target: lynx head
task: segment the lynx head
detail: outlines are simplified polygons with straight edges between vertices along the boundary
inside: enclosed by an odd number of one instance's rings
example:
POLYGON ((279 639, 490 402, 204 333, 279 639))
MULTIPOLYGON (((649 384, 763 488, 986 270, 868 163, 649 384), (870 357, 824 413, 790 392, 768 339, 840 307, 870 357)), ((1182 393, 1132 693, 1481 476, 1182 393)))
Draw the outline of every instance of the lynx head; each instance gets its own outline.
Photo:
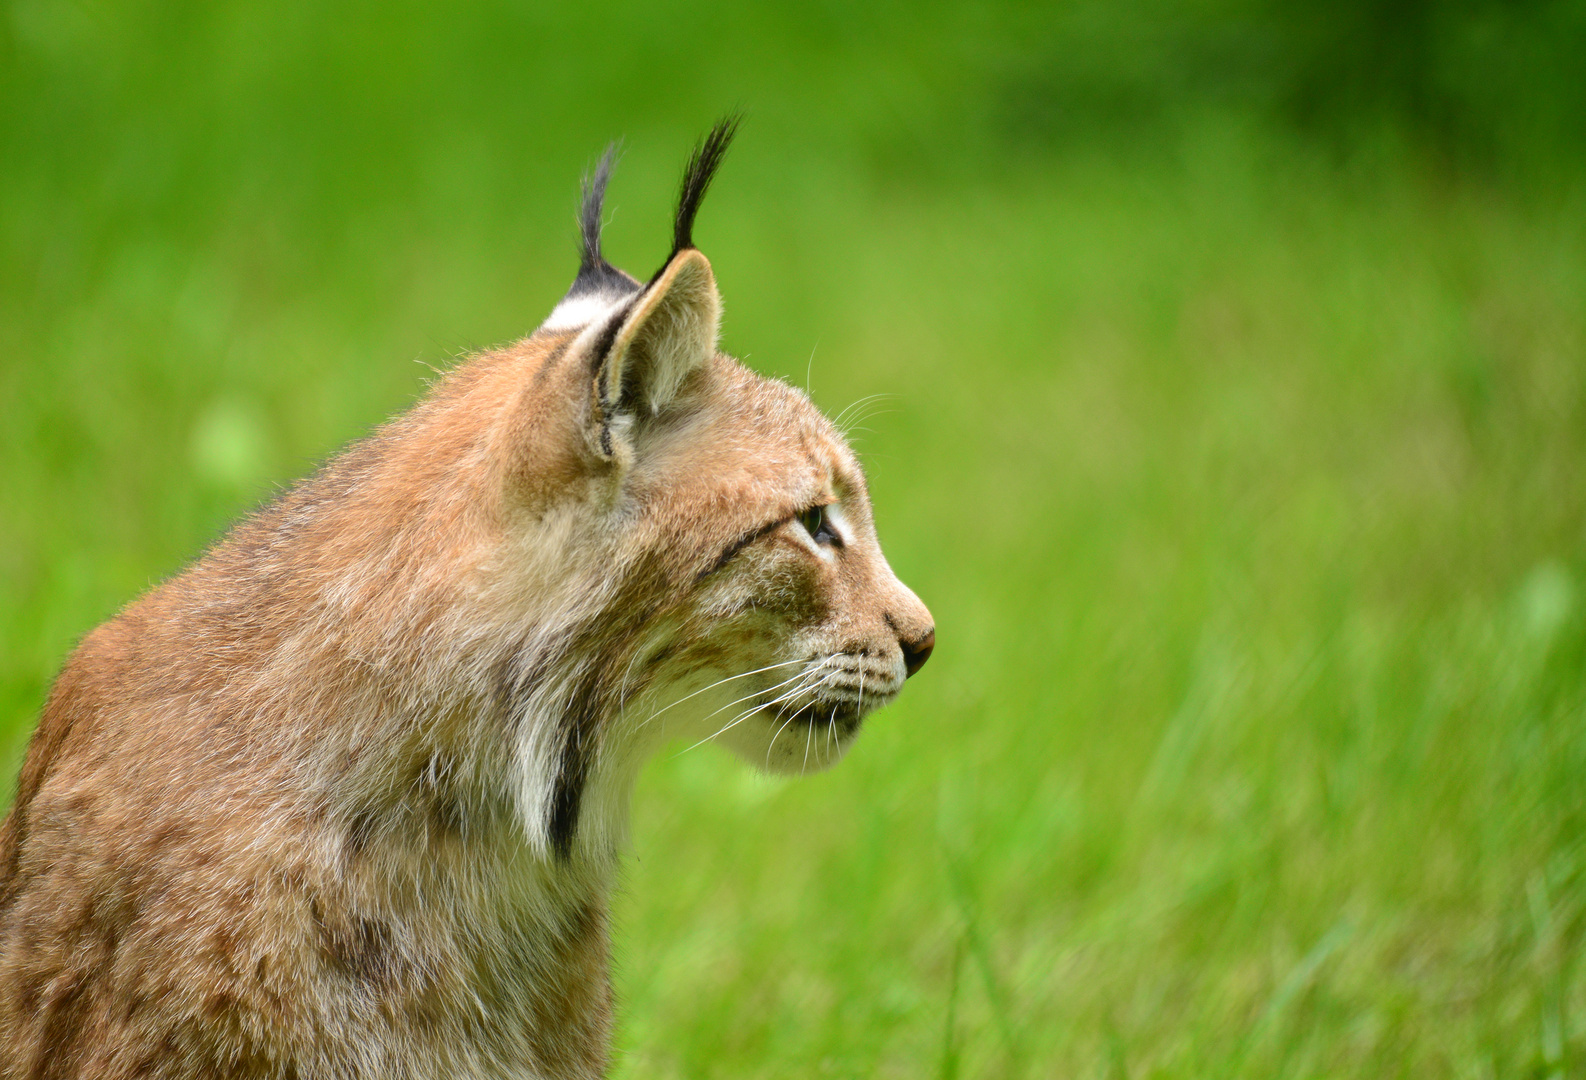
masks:
POLYGON ((505 489, 507 541, 494 565, 500 591, 520 599, 519 618, 542 647, 520 649, 509 680, 556 720, 521 748, 525 795, 543 813, 549 845, 565 854, 577 834, 600 829, 588 803, 619 798, 638 763, 663 739, 718 740, 761 769, 784 772, 822 769, 841 757, 869 712, 891 701, 932 652, 932 615, 891 571, 878 542, 861 468, 841 434, 798 390, 750 371, 717 349, 721 304, 712 267, 691 239, 694 215, 735 130, 731 121, 719 125, 697 146, 682 181, 670 257, 647 282, 609 265, 600 249, 601 204, 613 160, 609 151, 586 184, 581 212, 582 264, 571 290, 520 350, 534 365, 504 427, 514 462, 505 489))

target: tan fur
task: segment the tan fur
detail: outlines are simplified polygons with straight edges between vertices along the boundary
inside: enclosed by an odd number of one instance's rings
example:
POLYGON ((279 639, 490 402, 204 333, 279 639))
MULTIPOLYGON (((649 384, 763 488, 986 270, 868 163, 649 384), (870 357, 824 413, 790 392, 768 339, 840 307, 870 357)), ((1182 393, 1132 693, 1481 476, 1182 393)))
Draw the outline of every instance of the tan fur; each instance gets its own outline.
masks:
POLYGON ((842 755, 864 712, 893 698, 905 678, 905 651, 921 663, 933 634, 929 614, 889 570, 874 537, 862 474, 840 436, 797 390, 753 374, 714 349, 720 306, 708 261, 688 248, 643 293, 586 326, 547 331, 463 363, 412 409, 247 521, 186 572, 149 593, 83 640, 54 686, 24 765, 13 810, 0 828, 0 1077, 595 1077, 604 1073, 611 1022, 606 905, 635 771, 663 740, 720 738, 761 768, 823 768, 842 755), (815 545, 795 515, 833 499, 842 547, 815 545))

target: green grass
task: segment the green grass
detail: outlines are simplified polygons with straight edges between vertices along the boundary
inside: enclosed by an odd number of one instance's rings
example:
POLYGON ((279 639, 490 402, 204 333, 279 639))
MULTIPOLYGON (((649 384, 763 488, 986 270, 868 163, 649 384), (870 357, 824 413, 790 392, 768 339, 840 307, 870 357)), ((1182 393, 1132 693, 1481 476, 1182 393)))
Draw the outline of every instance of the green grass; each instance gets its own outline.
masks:
POLYGON ((643 274, 664 252, 668 198, 689 138, 746 86, 754 112, 696 233, 722 280, 728 349, 811 390, 830 413, 877 394, 855 427, 890 559, 936 614, 940 644, 930 665, 833 773, 790 781, 759 778, 710 746, 655 762, 637 793, 634 852, 618 907, 619 1077, 1072 1077, 1571 1076, 1586 1064, 1586 598, 1586 200, 1450 172, 1389 137, 1342 160, 1274 125, 1214 107, 1141 136, 954 160, 977 146, 954 125, 953 75, 917 65, 960 29, 944 18, 852 74, 881 33, 866 23, 841 40, 779 23, 779 53, 746 21, 717 27, 719 54, 657 99, 653 66, 690 38, 640 21, 612 40, 626 67, 581 103, 553 93, 599 63, 560 57, 578 28, 551 22, 501 36, 423 21, 375 25, 366 53, 315 24, 222 18, 170 46, 150 14, 102 37, 33 3, 16 9, 10 126, 1 127, 0 336, 0 738, 8 784, 50 679, 74 640, 151 583, 181 567, 246 507, 413 398, 433 365, 532 328, 571 278, 571 199, 578 170, 609 134, 629 133, 609 244, 618 261, 643 274), (526 76, 500 55, 517 48, 546 71, 526 76))
POLYGON ((1192 160, 1149 173, 1057 168, 989 192, 863 210, 851 244, 822 251, 815 278, 834 281, 814 376, 817 398, 835 407, 859 393, 896 392, 862 439, 892 560, 935 609, 941 642, 931 666, 834 774, 790 783, 759 781, 700 751, 656 765, 642 788, 622 951, 631 1075, 1077 1076, 1568 1075, 1586 1065, 1586 979, 1576 963, 1586 929, 1586 744, 1581 613, 1583 252, 1578 216, 1530 217, 1484 192, 1433 190, 1404 175, 1357 185, 1251 156, 1213 132, 1214 172, 1192 160))

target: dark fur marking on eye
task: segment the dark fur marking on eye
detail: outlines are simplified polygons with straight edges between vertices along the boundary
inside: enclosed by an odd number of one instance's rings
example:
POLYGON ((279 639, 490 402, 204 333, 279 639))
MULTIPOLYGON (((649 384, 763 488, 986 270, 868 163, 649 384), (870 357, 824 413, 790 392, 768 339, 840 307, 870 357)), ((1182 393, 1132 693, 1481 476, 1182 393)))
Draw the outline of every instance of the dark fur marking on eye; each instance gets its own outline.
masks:
POLYGON ((710 567, 696 574, 695 582, 700 581, 720 570, 740 551, 775 529, 792 519, 788 517, 780 517, 754 529, 734 541, 725 548, 710 567))

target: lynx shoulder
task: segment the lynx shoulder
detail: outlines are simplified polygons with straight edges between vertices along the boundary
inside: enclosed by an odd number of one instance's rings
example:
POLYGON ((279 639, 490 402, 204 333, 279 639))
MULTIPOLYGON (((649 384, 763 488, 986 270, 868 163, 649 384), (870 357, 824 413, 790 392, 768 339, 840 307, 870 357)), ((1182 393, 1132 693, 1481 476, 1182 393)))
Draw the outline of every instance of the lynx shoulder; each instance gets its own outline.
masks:
POLYGON ((683 178, 670 257, 647 282, 615 269, 600 254, 601 203, 612 160, 609 152, 586 184, 581 217, 583 260, 571 290, 534 334, 453 369, 417 404, 239 526, 203 558, 88 635, 68 661, 48 699, 0 835, 0 1077, 598 1077, 605 1069, 610 1023, 606 906, 637 768, 664 741, 717 739, 760 768, 795 772, 825 768, 844 754, 868 712, 891 701, 933 648, 932 617, 888 567, 877 541, 862 473, 841 436, 799 391, 751 372, 716 349, 721 306, 710 262, 692 243, 692 221, 733 133, 721 124, 698 145, 683 178))

